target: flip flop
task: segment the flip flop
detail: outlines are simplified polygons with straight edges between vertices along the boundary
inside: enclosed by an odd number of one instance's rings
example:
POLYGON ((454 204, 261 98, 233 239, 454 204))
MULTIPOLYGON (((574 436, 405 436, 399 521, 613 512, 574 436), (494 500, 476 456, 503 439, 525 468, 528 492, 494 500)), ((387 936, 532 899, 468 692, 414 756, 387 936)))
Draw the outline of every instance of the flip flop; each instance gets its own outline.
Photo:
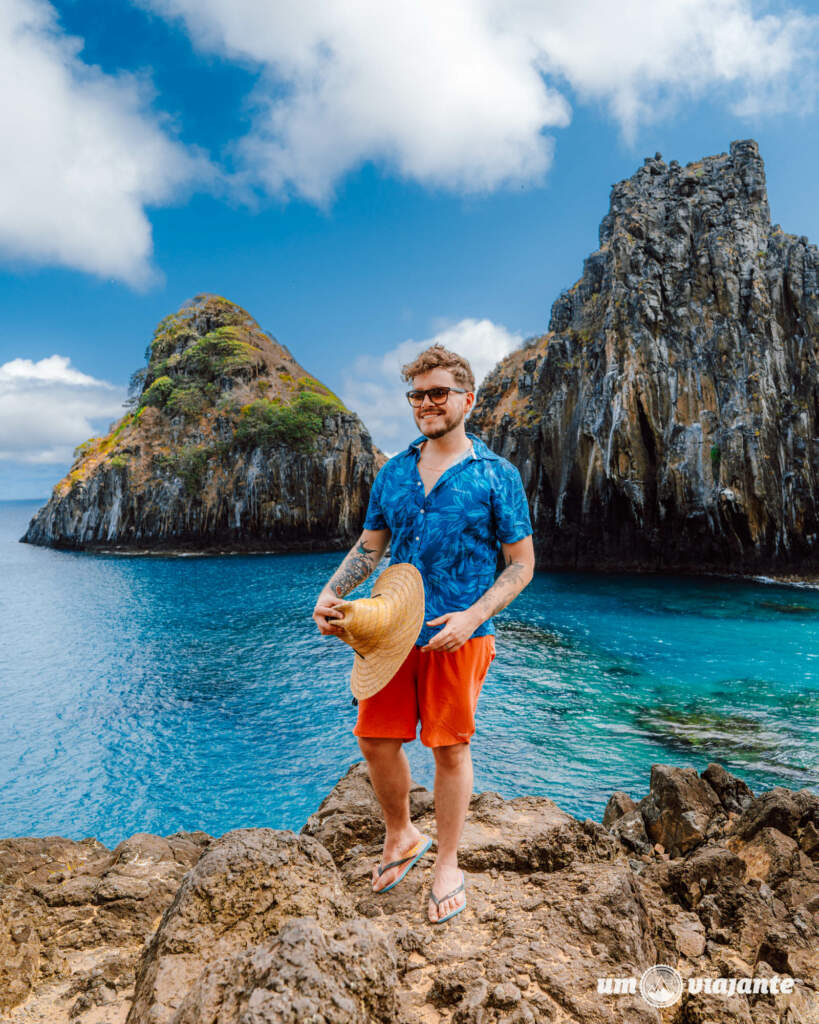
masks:
POLYGON ((423 835, 416 845, 408 852, 407 856, 383 866, 379 865, 378 870, 379 878, 386 870, 404 863, 409 860, 410 862, 401 874, 391 883, 381 889, 373 889, 374 894, 380 894, 389 890, 404 878, 407 873, 430 848, 433 841, 430 837, 423 835))
MULTIPOLYGON (((461 884, 449 893, 439 898, 435 896, 431 886, 430 889, 430 897, 435 903, 437 908, 442 903, 458 894, 460 892, 465 890, 465 876, 461 870, 462 880, 461 884)), ((464 903, 449 914, 430 923, 437 924, 443 923, 456 915, 465 909, 466 903, 466 897, 464 903)))

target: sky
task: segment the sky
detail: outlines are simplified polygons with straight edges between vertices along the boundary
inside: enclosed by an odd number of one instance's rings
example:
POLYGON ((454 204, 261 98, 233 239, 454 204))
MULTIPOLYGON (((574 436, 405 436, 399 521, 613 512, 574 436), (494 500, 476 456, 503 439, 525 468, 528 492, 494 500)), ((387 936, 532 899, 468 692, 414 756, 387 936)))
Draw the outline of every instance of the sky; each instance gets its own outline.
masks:
POLYGON ((584 257, 595 251, 611 188, 657 152, 682 164, 725 151, 735 139, 755 138, 765 163, 772 220, 788 232, 819 241, 819 115, 819 5, 755 0, 513 0, 298 0, 4 0, 0 6, 0 246, 0 499, 45 499, 71 465, 75 447, 123 416, 129 376, 141 366, 156 323, 198 292, 214 292, 239 304, 362 417, 379 446, 393 454, 416 436, 399 367, 435 339, 468 356, 479 380, 508 352, 547 328, 552 301, 581 276, 584 257))

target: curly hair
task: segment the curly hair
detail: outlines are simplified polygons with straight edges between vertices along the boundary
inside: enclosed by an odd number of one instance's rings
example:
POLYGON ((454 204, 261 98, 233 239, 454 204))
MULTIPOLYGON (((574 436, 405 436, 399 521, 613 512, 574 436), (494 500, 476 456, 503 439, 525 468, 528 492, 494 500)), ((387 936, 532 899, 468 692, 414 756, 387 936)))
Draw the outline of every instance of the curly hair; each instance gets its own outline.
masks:
POLYGON ((469 391, 474 392, 475 388, 474 374, 468 361, 463 357, 447 349, 443 345, 436 343, 423 351, 411 362, 404 365, 401 370, 401 378, 410 384, 415 376, 429 371, 436 368, 442 368, 451 372, 457 384, 469 391))

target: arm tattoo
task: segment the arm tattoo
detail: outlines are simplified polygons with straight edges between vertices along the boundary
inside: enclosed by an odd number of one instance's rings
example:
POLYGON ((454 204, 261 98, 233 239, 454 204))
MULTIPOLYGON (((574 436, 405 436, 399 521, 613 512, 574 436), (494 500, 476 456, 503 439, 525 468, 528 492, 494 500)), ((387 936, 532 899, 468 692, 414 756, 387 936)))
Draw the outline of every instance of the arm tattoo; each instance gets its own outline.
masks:
POLYGON ((524 563, 511 560, 510 556, 505 555, 506 567, 491 586, 473 606, 485 621, 510 604, 529 582, 530 578, 528 567, 524 563))
POLYGON ((330 580, 328 585, 338 597, 343 597, 366 579, 376 567, 380 559, 376 548, 368 548, 362 540, 350 551, 345 558, 330 580))

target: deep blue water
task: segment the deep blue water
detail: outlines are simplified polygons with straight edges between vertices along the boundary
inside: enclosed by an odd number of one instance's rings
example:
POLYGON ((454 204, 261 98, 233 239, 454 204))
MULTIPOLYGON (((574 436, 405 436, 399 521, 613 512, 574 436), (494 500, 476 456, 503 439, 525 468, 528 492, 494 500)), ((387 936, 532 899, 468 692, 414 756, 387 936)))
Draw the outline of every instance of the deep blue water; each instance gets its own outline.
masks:
MULTIPOLYGON (((138 830, 164 834, 201 828, 216 836, 234 827, 261 826, 298 829, 360 752, 352 731, 356 714, 348 687, 353 653, 340 640, 321 636, 310 618, 316 595, 343 555, 121 556, 60 552, 17 543, 40 502, 0 502, 0 835, 94 836, 110 846, 138 830)), ((472 744, 476 791, 493 789, 505 797, 544 793, 573 815, 600 820, 609 794, 618 788, 638 799, 647 791, 651 763, 690 765, 699 771, 714 759, 746 780, 755 792, 780 784, 794 789, 819 786, 819 591, 708 577, 539 572, 524 593, 496 619, 498 653, 482 690, 472 744)), ((416 780, 432 788, 433 755, 417 741, 405 746, 416 780)))

